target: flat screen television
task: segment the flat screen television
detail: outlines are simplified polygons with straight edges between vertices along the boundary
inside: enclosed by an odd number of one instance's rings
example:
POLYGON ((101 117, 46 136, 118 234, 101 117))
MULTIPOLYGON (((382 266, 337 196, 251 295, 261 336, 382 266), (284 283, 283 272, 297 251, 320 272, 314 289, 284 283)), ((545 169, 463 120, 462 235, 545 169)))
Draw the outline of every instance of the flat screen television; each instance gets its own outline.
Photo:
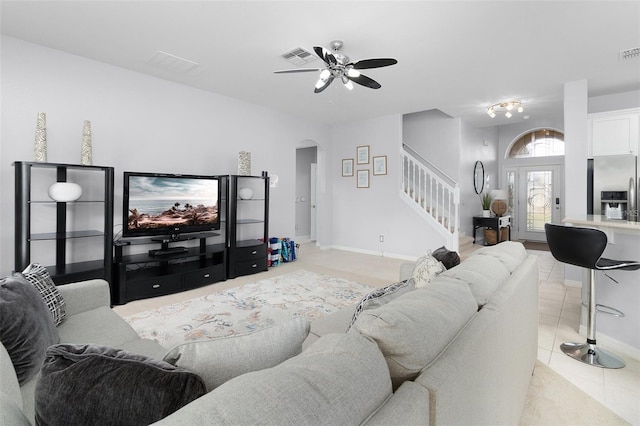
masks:
POLYGON ((215 176, 206 176, 148 173, 124 172, 123 211, 123 237, 150 236, 171 236, 174 240, 179 234, 186 233, 210 231, 220 229, 220 217, 218 209, 220 204, 221 184, 220 178, 215 176))

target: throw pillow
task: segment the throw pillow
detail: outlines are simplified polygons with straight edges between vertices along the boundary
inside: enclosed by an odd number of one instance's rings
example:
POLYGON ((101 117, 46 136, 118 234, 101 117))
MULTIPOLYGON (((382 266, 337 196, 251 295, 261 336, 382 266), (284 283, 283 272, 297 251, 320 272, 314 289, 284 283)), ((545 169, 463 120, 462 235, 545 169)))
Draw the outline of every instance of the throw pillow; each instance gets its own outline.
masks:
POLYGON ((45 357, 46 348, 59 342, 58 332, 47 308, 36 288, 18 274, 0 279, 0 339, 8 352, 16 372, 20 386, 38 373, 45 357))
POLYGON ((413 272, 413 277, 415 281, 415 288, 421 288, 427 286, 435 277, 446 269, 442 263, 433 257, 429 251, 423 256, 417 260, 413 272))
POLYGON ((468 286, 459 280, 443 276, 424 288, 407 293, 376 309, 364 311, 349 333, 358 333, 374 341, 387 361, 391 378, 396 390, 405 380, 412 380, 440 354, 467 323, 477 312, 477 304, 468 286))
POLYGON ((66 318, 65 302, 62 296, 58 290, 46 268, 36 263, 32 263, 21 273, 27 280, 33 284, 40 293, 52 316, 55 325, 57 326, 66 318))
POLYGON ((35 390, 35 422, 40 425, 147 425, 160 420, 183 406, 205 394, 205 386, 201 378, 195 374, 162 361, 103 346, 62 344, 49 347, 35 390))
POLYGON ((176 366, 195 372, 201 376, 209 392, 234 377, 250 372, 272 367, 302 352, 302 344, 308 335, 310 330, 309 320, 304 317, 298 317, 284 323, 247 334, 219 338, 208 341, 201 341, 182 344, 174 348, 164 357, 164 361, 176 366))
POLYGON ((450 269, 460 264, 460 258, 457 252, 446 249, 446 247, 442 246, 433 252, 432 256, 438 260, 443 264, 446 269, 450 269))
POLYGON ((377 308, 389 302, 399 296, 407 292, 415 289, 415 282, 413 278, 392 284, 383 288, 377 289, 365 295, 361 302, 357 305, 351 321, 347 329, 347 333, 356 321, 358 317, 364 310, 377 308))

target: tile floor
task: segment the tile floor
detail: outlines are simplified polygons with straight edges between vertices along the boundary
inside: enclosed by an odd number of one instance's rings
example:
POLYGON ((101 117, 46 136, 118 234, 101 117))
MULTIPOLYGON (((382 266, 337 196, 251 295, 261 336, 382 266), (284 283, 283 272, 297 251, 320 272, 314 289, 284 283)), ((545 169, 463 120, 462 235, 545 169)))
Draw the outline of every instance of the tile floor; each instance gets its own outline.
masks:
POLYGON ((540 288, 539 297, 539 314, 538 359, 598 401, 633 425, 640 425, 640 360, 622 356, 626 363, 626 367, 619 369, 604 369, 590 366, 572 359, 560 351, 560 345, 564 342, 583 342, 586 338, 578 333, 580 317, 581 289, 576 287, 568 287, 564 285, 564 267, 552 257, 549 252, 529 252, 539 255, 540 288))
MULTIPOLYGON (((640 425, 640 360, 625 359, 627 366, 619 370, 607 370, 585 365, 568 357, 560 351, 559 345, 565 341, 585 341, 578 333, 581 297, 580 289, 564 286, 564 268, 547 251, 529 251, 539 256, 540 288, 539 342, 538 359, 633 425, 640 425)), ((316 247, 314 243, 301 244, 298 261, 283 264, 260 274, 261 278, 285 274, 301 268, 323 274, 357 281, 380 287, 398 280, 400 265, 407 261, 373 255, 335 250, 326 250, 316 247)), ((131 302, 113 309, 122 316, 182 301, 256 281, 256 276, 245 276, 193 290, 167 296, 131 302)))

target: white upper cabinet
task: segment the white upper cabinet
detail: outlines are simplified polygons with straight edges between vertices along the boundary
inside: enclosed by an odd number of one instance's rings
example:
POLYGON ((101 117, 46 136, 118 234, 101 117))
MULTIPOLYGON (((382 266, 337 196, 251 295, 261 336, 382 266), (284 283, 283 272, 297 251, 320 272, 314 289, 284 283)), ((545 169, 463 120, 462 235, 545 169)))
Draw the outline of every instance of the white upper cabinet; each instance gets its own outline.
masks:
POLYGON ((640 147, 640 108, 622 110, 591 114, 588 116, 589 132, 589 145, 592 157, 601 156, 631 154, 638 155, 640 147))

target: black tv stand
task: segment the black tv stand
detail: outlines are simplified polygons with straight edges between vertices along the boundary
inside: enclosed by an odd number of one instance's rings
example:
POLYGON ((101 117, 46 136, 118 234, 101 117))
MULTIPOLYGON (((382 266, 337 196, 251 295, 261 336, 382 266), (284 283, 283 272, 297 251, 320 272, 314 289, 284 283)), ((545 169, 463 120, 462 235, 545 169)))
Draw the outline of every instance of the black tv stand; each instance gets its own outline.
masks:
POLYGON ((226 257, 227 253, 225 240, 218 232, 203 232, 190 234, 178 234, 176 239, 174 236, 122 238, 114 242, 115 251, 114 262, 114 285, 113 304, 122 304, 135 300, 174 293, 226 280, 226 257), (171 244, 199 239, 198 244, 175 246, 171 244), (145 245, 156 245, 144 251, 144 247, 136 248, 145 245))
POLYGON ((166 256, 174 254, 186 253, 190 250, 186 247, 180 246, 176 246, 178 247, 169 247, 158 249, 152 249, 147 252, 151 256, 166 256))

